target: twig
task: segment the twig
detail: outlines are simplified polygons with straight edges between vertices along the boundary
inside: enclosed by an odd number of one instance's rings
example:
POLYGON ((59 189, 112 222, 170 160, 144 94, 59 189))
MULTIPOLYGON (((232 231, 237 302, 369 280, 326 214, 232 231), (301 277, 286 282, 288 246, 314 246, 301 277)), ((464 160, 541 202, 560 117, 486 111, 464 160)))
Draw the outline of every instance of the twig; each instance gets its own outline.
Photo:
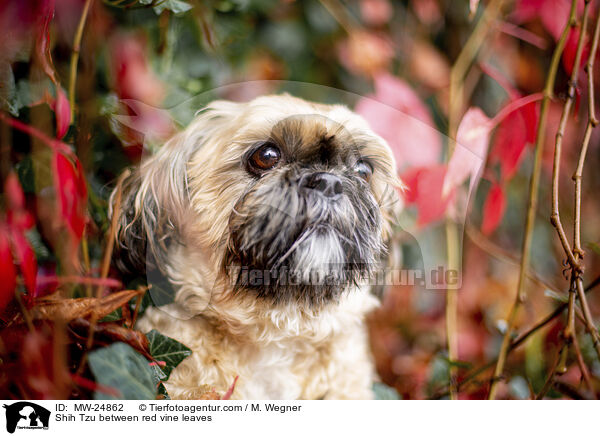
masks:
MULTIPOLYGON (((567 238, 560 218, 559 201, 559 191, 560 161, 562 148, 562 144, 566 128, 567 120, 570 114, 575 98, 576 87, 579 69, 588 22, 590 1, 586 0, 583 15, 583 23, 578 42, 571 76, 570 77, 567 98, 564 105, 556 136, 552 177, 552 206, 551 223, 555 227, 571 268, 576 275, 582 272, 580 263, 572 249, 567 238)), ((572 28, 577 27, 576 15, 571 15, 569 23, 572 28)))
POLYGON ((452 67, 450 75, 449 104, 449 128, 450 138, 454 139, 458 123, 457 121, 461 115, 463 102, 462 95, 462 84, 465 76, 473 62, 487 34, 494 26, 492 25, 500 11, 503 0, 491 0, 467 41, 463 47, 452 67))
POLYGON ((577 333, 575 331, 572 344, 573 345, 573 349, 575 353, 577 362, 581 372, 583 378, 587 386, 588 390, 592 393, 594 393, 594 388, 592 383, 590 374, 582 354, 578 341, 577 337, 577 333))
POLYGON ((557 368, 559 367, 564 352, 567 348, 567 345, 563 343, 556 358, 555 362, 552 367, 548 377, 544 385, 541 390, 536 397, 536 400, 540 400, 544 398, 548 392, 552 387, 554 383, 554 378, 557 372, 557 368))
MULTIPOLYGON (((547 325, 561 315, 568 306, 568 303, 561 303, 554 311, 547 315, 514 340, 510 345, 507 352, 509 354, 521 345, 532 335, 547 325)), ((457 387, 460 388, 471 382, 479 375, 497 363, 497 358, 485 364, 478 368, 473 370, 457 383, 457 387)), ((600 275, 595 280, 588 284, 585 290, 586 293, 596 288, 600 283, 600 275)), ((449 393, 449 389, 448 391, 443 391, 431 397, 431 399, 435 399, 443 397, 449 393)))
MULTIPOLYGON (((452 67, 450 75, 449 106, 449 128, 448 133, 449 141, 448 158, 454 153, 457 128, 457 120, 462 111, 463 90, 465 77, 487 35, 491 28, 491 24, 496 18, 500 11, 503 0, 491 0, 457 58, 452 67)), ((457 287, 448 285, 446 292, 446 308, 445 312, 446 326, 446 333, 449 361, 458 361, 458 343, 457 308, 458 304, 457 287)), ((458 232, 456 224, 448 217, 446 223, 446 245, 448 269, 458 271, 459 257, 458 246, 459 248, 458 232)), ((451 399, 456 399, 457 388, 456 383, 457 370, 456 366, 451 366, 449 375, 451 384, 450 395, 451 399)))
POLYGON ((499 20, 496 24, 499 31, 519 39, 528 43, 542 50, 547 49, 547 44, 545 39, 537 35, 536 34, 516 25, 503 20, 499 20))
POLYGON ((109 278, 83 277, 81 276, 42 276, 37 278, 37 282, 40 286, 70 283, 74 283, 86 285, 92 285, 115 288, 122 287, 121 281, 115 279, 109 278))
POLYGON ((77 69, 84 27, 92 1, 93 0, 86 0, 78 25, 73 44, 73 50, 71 55, 70 64, 69 94, 69 101, 71 113, 71 120, 74 120, 75 109, 75 99, 76 87, 77 69))
MULTIPOLYGON (((458 328, 457 324, 458 308, 458 288, 454 285, 447 284, 446 295, 446 309, 445 313, 446 325, 446 335, 448 351, 448 359, 452 362, 458 361, 458 328)), ((448 271, 458 271, 459 254, 458 251, 458 233, 456 224, 449 217, 446 221, 447 250, 448 266, 448 271)), ((454 365, 450 365, 449 373, 450 381, 450 395, 451 399, 457 399, 458 388, 456 384, 457 374, 458 368, 454 365)))
POLYGON ((576 0, 572 0, 571 4, 569 21, 563 30, 553 53, 544 89, 544 97, 542 101, 535 145, 534 163, 530 181, 528 207, 523 241, 519 279, 515 300, 508 317, 506 328, 488 395, 488 399, 494 399, 496 395, 498 378, 503 372, 518 311, 523 303, 525 298, 526 274, 529 268, 534 224, 538 198, 538 191, 541 168, 541 164, 549 104, 552 97, 558 67, 570 28, 570 24, 576 16, 576 0))
POLYGON ((583 287, 581 277, 577 281, 577 294, 581 305, 585 326, 592 338, 593 344, 597 354, 600 356, 600 340, 597 329, 594 324, 592 318, 583 287))
MULTIPOLYGON (((591 136, 592 130, 599 124, 595 114, 595 94, 593 80, 593 73, 595 58, 600 37, 600 17, 597 17, 592 43, 589 56, 585 66, 585 70, 588 80, 588 120, 580 153, 576 170, 572 177, 574 184, 575 195, 574 196, 574 229, 573 254, 576 259, 583 258, 584 254, 581 244, 581 200, 582 196, 581 192, 583 169, 591 136)), ((576 285, 578 297, 581 305, 586 327, 593 340, 594 346, 599 357, 600 357, 600 338, 598 331, 594 325, 583 287, 581 274, 578 274, 576 285)), ((583 43, 586 17, 585 13, 589 7, 589 0, 585 2, 584 19, 584 29, 578 43, 578 55, 583 43)), ((576 57, 575 62, 580 62, 579 58, 576 57)))

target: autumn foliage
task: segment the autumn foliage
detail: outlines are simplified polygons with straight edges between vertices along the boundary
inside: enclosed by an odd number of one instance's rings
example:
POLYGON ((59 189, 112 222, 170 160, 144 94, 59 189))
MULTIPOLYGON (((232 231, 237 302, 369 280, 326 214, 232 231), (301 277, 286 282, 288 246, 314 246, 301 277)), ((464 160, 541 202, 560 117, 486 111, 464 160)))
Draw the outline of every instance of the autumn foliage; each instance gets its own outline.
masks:
MULTIPOLYGON (((404 208, 390 252, 402 251, 403 268, 418 268, 423 259, 435 258, 445 267, 451 257, 450 228, 458 229, 461 284, 454 307, 443 290, 425 289, 417 284, 401 284, 387 288, 382 307, 370 317, 371 343, 381 381, 403 398, 487 398, 519 281, 536 150, 541 160, 532 234, 531 261, 525 270, 527 296, 509 331, 507 359, 498 379, 497 398, 596 398, 600 393, 600 358, 593 345, 598 326, 577 320, 561 373, 554 366, 557 353, 563 353, 569 285, 579 280, 586 286, 591 315, 600 320, 600 302, 595 291, 599 266, 598 131, 591 132, 581 180, 581 269, 563 262, 565 252, 550 221, 552 173, 557 132, 562 139, 561 172, 557 177, 563 222, 570 226, 576 221, 572 176, 579 160, 593 94, 600 77, 594 65, 598 1, 540 0, 450 2, 442 0, 278 1, 105 0, 20 0, 0 3, 0 41, 0 175, 2 189, 0 219, 0 394, 5 398, 167 398, 162 382, 191 351, 187 347, 154 331, 144 336, 133 327, 151 301, 145 277, 123 277, 112 267, 108 197, 120 173, 157 148, 192 117, 198 107, 188 104, 222 86, 221 97, 244 101, 259 94, 286 91, 289 84, 304 82, 328 87, 305 86, 303 98, 331 102, 352 94, 347 101, 391 147, 405 188, 400 194, 404 208), (119 383, 109 376, 108 361, 120 361, 119 383), (456 331, 445 322, 449 309, 457 312, 456 331), (562 110, 568 98, 574 103, 559 131, 562 110), (127 382, 134 378, 144 381, 142 389, 127 382), (453 337, 459 346, 454 356, 449 347, 453 337)), ((228 398, 232 393, 217 393, 206 386, 206 398, 228 398)), ((570 305, 576 315, 584 309, 580 306, 570 305)))

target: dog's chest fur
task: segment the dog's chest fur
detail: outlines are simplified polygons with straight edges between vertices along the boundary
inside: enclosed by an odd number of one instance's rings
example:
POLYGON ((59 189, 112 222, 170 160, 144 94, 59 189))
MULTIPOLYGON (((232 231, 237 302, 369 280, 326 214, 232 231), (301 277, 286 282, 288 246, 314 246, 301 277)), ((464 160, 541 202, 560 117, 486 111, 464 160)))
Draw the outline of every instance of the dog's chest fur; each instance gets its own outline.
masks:
POLYGON ((366 331, 363 320, 365 309, 375 307, 377 301, 366 291, 354 290, 347 294, 339 303, 328 308, 317 317, 288 316, 282 310, 267 312, 250 326, 233 323, 224 331, 222 321, 217 329, 210 321, 210 317, 198 316, 188 320, 174 320, 171 315, 157 308, 150 308, 137 326, 144 331, 154 328, 190 347, 194 352, 173 371, 166 385, 173 399, 192 399, 201 397, 210 387, 223 394, 238 376, 232 399, 367 399, 373 396, 370 389, 374 371, 368 348, 366 331))

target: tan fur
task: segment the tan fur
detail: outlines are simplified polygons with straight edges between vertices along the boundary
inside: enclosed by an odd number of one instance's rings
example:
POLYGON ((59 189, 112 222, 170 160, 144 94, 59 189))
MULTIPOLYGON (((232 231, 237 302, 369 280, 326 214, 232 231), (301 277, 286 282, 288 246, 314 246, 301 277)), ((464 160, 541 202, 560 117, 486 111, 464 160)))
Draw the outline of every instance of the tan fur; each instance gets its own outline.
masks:
MULTIPOLYGON (((302 134, 307 143, 323 131, 358 138, 367 144, 364 153, 376 158, 378 165, 371 181, 371 188, 380 205, 384 220, 383 237, 388 238, 396 200, 394 189, 401 186, 395 174, 393 157, 386 143, 372 132, 364 120, 344 107, 315 104, 285 95, 258 98, 248 103, 214 102, 184 131, 176 136, 145 162, 136 177, 139 183, 132 194, 135 216, 144 215, 144 203, 149 196, 160 207, 155 216, 145 217, 161 229, 149 243, 148 249, 158 254, 164 248, 160 242, 162 235, 172 231, 183 244, 176 244, 162 257, 168 277, 177 290, 175 302, 169 307, 149 308, 136 326, 144 332, 154 328, 190 347, 194 352, 172 372, 166 386, 173 399, 197 399, 209 385, 222 393, 240 376, 232 397, 240 399, 367 399, 372 397, 371 385, 375 375, 368 347, 364 316, 378 304, 366 286, 345 292, 338 302, 319 307, 291 303, 276 305, 254 297, 249 293, 233 293, 231 284, 222 272, 221 265, 227 242, 228 220, 251 178, 239 164, 241 157, 250 145, 270 134, 273 126, 279 121, 291 116, 311 116, 302 134)), ((123 223, 116 238, 121 241, 128 224, 123 223)))

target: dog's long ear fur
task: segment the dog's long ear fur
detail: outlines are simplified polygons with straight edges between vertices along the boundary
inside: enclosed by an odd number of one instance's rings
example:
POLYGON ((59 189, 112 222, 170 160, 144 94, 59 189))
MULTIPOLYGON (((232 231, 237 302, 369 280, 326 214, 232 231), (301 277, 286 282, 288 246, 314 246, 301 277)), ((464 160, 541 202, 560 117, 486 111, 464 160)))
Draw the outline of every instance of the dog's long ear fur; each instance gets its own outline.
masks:
POLYGON ((182 229, 189 206, 189 199, 187 165, 194 153, 218 135, 218 131, 230 119, 239 105, 231 102, 217 101, 212 103, 200 113, 188 128, 174 136, 154 155, 148 158, 123 181, 120 207, 115 209, 115 201, 118 196, 116 188, 111 195, 109 214, 118 213, 118 224, 114 235, 116 239, 115 264, 123 272, 133 274, 143 273, 147 268, 164 268, 169 243, 178 240, 177 229, 182 229))

